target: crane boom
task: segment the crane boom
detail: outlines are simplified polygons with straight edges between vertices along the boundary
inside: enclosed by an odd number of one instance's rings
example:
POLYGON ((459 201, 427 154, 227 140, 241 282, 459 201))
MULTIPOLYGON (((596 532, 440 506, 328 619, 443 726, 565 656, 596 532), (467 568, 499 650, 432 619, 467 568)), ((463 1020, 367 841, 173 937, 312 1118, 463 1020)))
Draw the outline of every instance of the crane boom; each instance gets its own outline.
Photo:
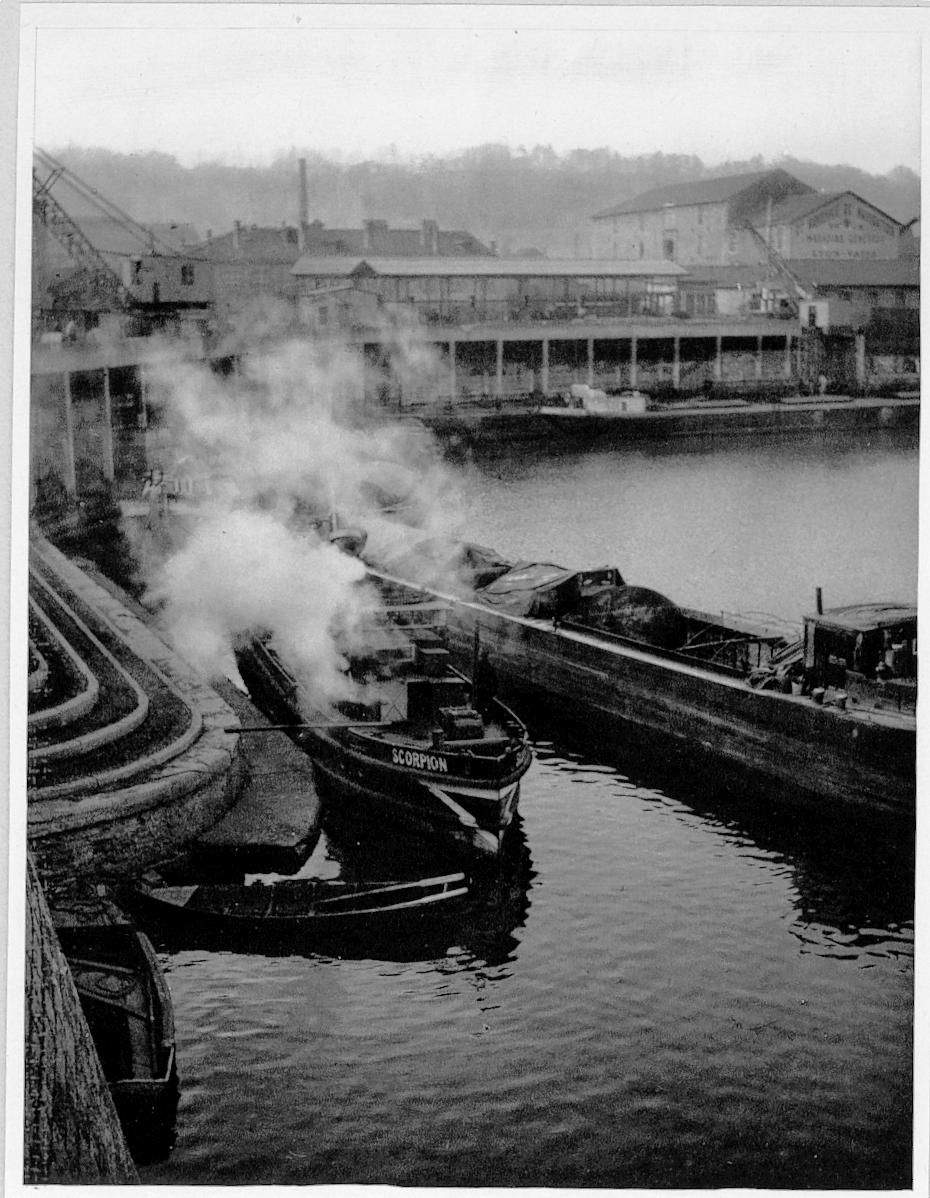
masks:
POLYGON ((800 301, 811 299, 811 293, 815 290, 814 285, 805 282, 789 267, 787 263, 770 245, 768 241, 757 228, 747 221, 745 227, 764 250, 768 263, 782 279, 786 284, 796 312, 800 301))
POLYGON ((43 225, 59 242, 76 262, 87 270, 97 297, 119 308, 137 307, 137 302, 118 274, 109 264, 66 211, 50 192, 50 187, 57 175, 43 181, 33 169, 33 211, 43 225))

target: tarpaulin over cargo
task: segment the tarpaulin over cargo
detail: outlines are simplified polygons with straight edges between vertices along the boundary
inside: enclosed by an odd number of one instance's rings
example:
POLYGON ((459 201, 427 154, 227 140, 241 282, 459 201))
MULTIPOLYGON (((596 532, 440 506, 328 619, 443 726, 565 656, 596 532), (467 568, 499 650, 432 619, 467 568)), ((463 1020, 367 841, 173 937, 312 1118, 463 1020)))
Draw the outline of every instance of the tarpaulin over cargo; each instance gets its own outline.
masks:
POLYGON ((553 618, 565 613, 577 603, 580 593, 580 575, 575 571, 550 563, 537 563, 521 562, 486 586, 477 591, 476 595, 482 603, 514 615, 532 616, 553 618))
POLYGON ((502 575, 513 569, 514 564, 503 558, 496 550, 475 543, 467 542, 462 545, 461 554, 461 572, 464 576, 466 572, 470 573, 472 589, 485 587, 502 575))

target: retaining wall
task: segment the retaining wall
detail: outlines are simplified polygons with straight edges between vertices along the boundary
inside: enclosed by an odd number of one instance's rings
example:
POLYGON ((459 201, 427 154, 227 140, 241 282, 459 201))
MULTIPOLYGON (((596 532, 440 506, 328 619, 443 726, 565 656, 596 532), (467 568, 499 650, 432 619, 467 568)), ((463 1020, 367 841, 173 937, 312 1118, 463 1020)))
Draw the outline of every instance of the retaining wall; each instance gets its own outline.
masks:
POLYGON ((138 1180, 80 1003, 67 962, 61 952, 50 915, 31 860, 27 866, 25 952, 25 1064, 23 1181, 27 1183, 132 1184, 138 1180))

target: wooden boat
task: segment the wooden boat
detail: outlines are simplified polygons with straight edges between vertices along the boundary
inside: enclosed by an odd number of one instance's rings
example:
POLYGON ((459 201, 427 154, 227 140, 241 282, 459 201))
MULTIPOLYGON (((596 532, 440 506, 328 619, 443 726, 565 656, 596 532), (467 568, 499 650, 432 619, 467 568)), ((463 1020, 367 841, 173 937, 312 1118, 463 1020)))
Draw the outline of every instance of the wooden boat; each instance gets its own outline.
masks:
POLYGON ((197 923, 243 931, 280 932, 309 930, 318 933, 341 935, 361 931, 398 929, 430 918, 441 909, 446 914, 469 894, 465 875, 459 872, 435 877, 408 881, 370 882, 318 879, 286 879, 271 883, 166 885, 158 880, 142 881, 136 891, 141 900, 164 913, 182 916, 197 923))
POLYGON ((877 812, 913 815, 916 785, 916 608, 899 604, 868 604, 817 613, 795 627, 763 618, 706 613, 679 607, 655 592, 627 586, 614 568, 579 572, 546 563, 525 563, 498 571, 492 582, 455 594, 421 587, 372 570, 378 580, 408 587, 408 593, 449 603, 445 640, 455 660, 468 660, 476 636, 489 656, 503 693, 556 702, 578 719, 621 724, 630 737, 650 743, 655 735, 732 761, 777 782, 783 791, 877 812))
POLYGON ((171 1145, 178 1097, 173 1009, 168 988, 151 943, 145 935, 127 923, 110 926, 90 925, 58 926, 58 934, 130 1151, 138 1161, 150 1160, 165 1154, 171 1145))
POLYGON ((373 616, 368 647, 351 658, 350 674, 364 692, 365 702, 340 703, 332 714, 312 723, 304 723, 309 700, 268 639, 256 637, 236 649, 239 672, 259 705, 294 723, 293 739, 311 755, 318 777, 344 797, 367 804, 373 830, 390 829, 398 822, 470 852, 496 856, 518 805, 520 781, 533 760, 525 727, 490 691, 483 693, 480 679, 474 688, 464 674, 452 668, 441 631, 448 605, 409 595, 385 584, 379 609, 373 616))

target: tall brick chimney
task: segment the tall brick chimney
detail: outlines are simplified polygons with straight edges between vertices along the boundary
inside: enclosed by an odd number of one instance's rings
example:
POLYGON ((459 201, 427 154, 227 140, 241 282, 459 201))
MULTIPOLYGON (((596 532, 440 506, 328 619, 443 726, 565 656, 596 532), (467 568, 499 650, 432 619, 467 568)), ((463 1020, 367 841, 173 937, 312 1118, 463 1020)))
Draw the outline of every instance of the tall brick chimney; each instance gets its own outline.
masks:
POLYGON ((307 166, 305 158, 300 158, 299 163, 299 202, 298 225, 298 247, 301 254, 305 252, 306 244, 306 228, 309 221, 308 187, 307 182, 307 166))

